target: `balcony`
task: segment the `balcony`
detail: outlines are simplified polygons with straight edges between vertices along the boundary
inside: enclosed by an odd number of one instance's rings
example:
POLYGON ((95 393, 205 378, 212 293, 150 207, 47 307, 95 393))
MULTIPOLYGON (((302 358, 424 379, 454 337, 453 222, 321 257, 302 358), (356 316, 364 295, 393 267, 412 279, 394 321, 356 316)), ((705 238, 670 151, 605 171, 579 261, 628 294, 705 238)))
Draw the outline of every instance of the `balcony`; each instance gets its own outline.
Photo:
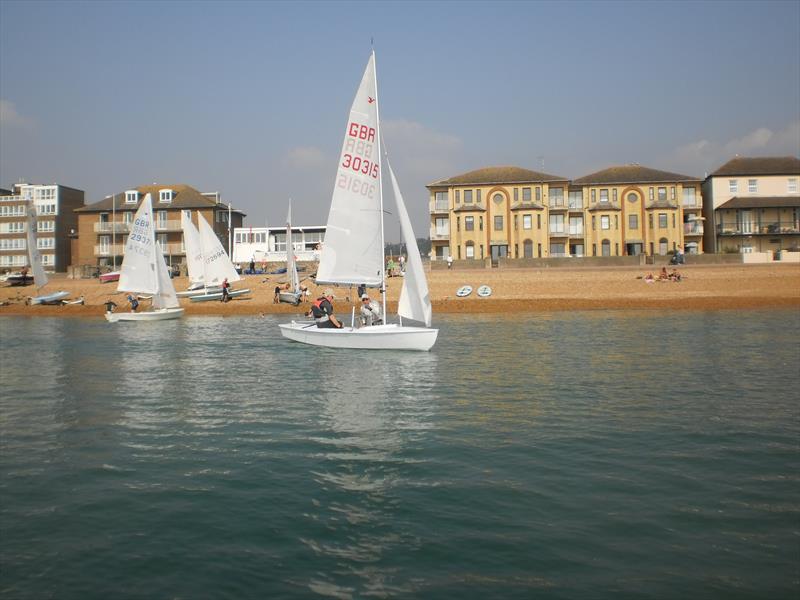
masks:
POLYGON ((568 204, 568 210, 571 212, 583 212, 584 206, 582 201, 577 201, 571 200, 568 204))
POLYGON ((449 213, 449 205, 448 201, 436 201, 432 203, 430 210, 431 214, 436 213, 449 213))
POLYGON ((683 224, 684 226, 684 235, 694 235, 698 236, 703 235, 704 231, 703 222, 687 222, 683 224))
POLYGON ((564 211, 568 210, 568 206, 566 202, 562 199, 550 199, 548 202, 548 208, 552 211, 564 211))
POLYGON ((118 244, 114 245, 110 244, 102 244, 98 245, 94 245, 94 255, 99 257, 110 256, 119 256, 123 254, 125 246, 124 244, 118 244))
POLYGON ((733 220, 718 222, 716 233, 719 235, 768 235, 772 236, 777 235, 793 235, 800 234, 800 222, 787 219, 767 222, 751 221, 746 221, 738 222, 733 220))
POLYGON ((551 227, 549 230, 550 237, 569 237, 566 229, 562 227, 551 227))
POLYGON ((130 230, 130 223, 122 222, 99 222, 95 223, 93 228, 95 233, 128 233, 130 230))
POLYGON ((682 203, 682 207, 686 210, 698 210, 702 209, 702 204, 701 199, 697 198, 693 200, 684 200, 682 203))
POLYGON ((430 237, 431 241, 449 240, 450 238, 449 232, 436 231, 432 230, 430 232, 430 237))
POLYGON ((581 225, 581 227, 570 227, 569 230, 569 237, 572 237, 583 238, 584 234, 584 229, 581 225))

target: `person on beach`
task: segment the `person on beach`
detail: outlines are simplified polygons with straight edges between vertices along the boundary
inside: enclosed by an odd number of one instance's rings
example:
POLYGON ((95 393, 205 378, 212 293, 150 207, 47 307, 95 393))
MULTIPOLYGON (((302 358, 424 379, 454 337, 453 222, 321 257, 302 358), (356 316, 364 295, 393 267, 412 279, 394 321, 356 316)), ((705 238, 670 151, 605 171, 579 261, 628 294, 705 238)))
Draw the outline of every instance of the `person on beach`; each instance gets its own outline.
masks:
POLYGON ((360 311, 362 324, 366 326, 370 326, 380 324, 382 319, 381 318, 380 309, 377 303, 371 300, 367 293, 363 293, 361 296, 361 307, 360 311))
MULTIPOLYGON (((106 310, 106 312, 111 313, 112 313, 117 306, 117 304, 111 300, 109 299, 104 303, 106 310)), ((83 298, 83 296, 80 297, 83 298)))
POLYGON ((249 268, 250 274, 255 274, 255 262, 254 257, 251 257, 250 263, 249 264, 249 268))
POLYGON ((312 303, 311 309, 305 316, 312 315, 316 323, 318 328, 342 328, 342 325, 335 316, 332 303, 334 296, 331 290, 326 290, 323 296, 312 303))
POLYGON ((453 259, 452 255, 448 255, 446 261, 447 259, 447 268, 450 269, 452 268, 453 260, 453 259))
POLYGON ((281 289, 280 285, 276 285, 274 289, 274 294, 273 303, 278 304, 280 301, 280 293, 281 289))
POLYGON ((230 285, 227 278, 225 278, 222 283, 222 293, 221 302, 227 302, 230 300, 229 289, 230 285))
POLYGON ((127 297, 127 299, 130 305, 131 312, 136 312, 138 308, 139 304, 139 301, 137 297, 133 295, 129 294, 127 297))
POLYGON ((405 273, 405 256, 401 254, 398 259, 399 265, 400 273, 405 273))

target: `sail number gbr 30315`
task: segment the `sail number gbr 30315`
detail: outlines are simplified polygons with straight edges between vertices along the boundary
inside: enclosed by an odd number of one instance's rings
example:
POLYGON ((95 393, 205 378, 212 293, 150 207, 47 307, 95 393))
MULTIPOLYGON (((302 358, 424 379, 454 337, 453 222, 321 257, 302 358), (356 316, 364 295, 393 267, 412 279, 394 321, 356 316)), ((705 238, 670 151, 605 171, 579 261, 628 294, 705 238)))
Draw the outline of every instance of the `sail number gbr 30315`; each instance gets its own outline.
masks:
POLYGON ((379 164, 372 159, 376 132, 374 128, 351 121, 348 127, 347 135, 345 139, 339 173, 337 180, 337 187, 372 198, 377 186, 368 178, 377 179, 379 174, 379 164))

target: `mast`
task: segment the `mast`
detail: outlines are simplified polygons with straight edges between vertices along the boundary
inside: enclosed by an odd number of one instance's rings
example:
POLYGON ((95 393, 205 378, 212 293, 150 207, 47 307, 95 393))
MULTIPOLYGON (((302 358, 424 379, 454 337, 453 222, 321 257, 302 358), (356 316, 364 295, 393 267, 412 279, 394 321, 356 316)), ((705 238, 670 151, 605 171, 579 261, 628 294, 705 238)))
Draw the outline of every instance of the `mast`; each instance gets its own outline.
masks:
POLYGON ((372 49, 372 55, 374 75, 374 87, 376 110, 376 127, 378 131, 376 133, 377 153, 379 162, 378 177, 379 204, 380 218, 380 258, 382 314, 383 323, 387 323, 386 296, 386 284, 385 261, 384 217, 382 175, 383 167, 383 162, 381 148, 381 123, 380 116, 377 74, 377 68, 374 47, 372 49))

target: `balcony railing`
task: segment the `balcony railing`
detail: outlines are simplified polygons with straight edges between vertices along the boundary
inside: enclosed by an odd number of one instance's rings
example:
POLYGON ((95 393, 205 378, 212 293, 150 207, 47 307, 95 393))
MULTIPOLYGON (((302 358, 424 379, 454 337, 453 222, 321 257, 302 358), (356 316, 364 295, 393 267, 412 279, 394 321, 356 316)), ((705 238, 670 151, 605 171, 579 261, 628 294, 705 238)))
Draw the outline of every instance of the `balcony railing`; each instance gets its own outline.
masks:
POLYGON ((724 220, 717 224, 717 234, 722 235, 767 235, 796 234, 800 233, 800 222, 791 220, 781 220, 768 222, 750 221, 739 222, 731 220, 727 221, 724 220))
POLYGON ((435 201, 432 203, 431 212, 442 213, 449 212, 449 204, 446 200, 444 201, 435 201))
POLYGON ((439 232, 434 230, 430 230, 430 240, 448 240, 450 237, 449 232, 439 232))
POLYGON ((568 236, 566 228, 562 227, 549 227, 549 235, 556 237, 564 237, 568 236))
POLYGON ((582 211, 584 207, 582 199, 578 201, 572 200, 571 199, 568 203, 568 207, 570 211, 582 211))
POLYGON ((581 225, 581 227, 570 227, 569 230, 569 235, 572 237, 582 237, 584 234, 584 229, 581 225))
POLYGON ((98 222, 94 224, 94 233, 125 233, 129 232, 131 223, 121 222, 98 222))
MULTIPOLYGON (((94 246, 94 256, 120 256, 124 254, 125 244, 99 244, 94 246)), ((163 253, 166 255, 182 255, 186 253, 181 243, 169 243, 162 246, 163 253)))
POLYGON ((552 210, 567 210, 568 208, 567 202, 563 199, 548 199, 548 207, 552 210))
POLYGON ((684 225, 684 235, 703 235, 704 231, 703 223, 699 222, 685 222, 684 225))
POLYGON ((692 200, 684 199, 681 206, 685 209, 702 209, 702 203, 700 199, 696 198, 692 200))

